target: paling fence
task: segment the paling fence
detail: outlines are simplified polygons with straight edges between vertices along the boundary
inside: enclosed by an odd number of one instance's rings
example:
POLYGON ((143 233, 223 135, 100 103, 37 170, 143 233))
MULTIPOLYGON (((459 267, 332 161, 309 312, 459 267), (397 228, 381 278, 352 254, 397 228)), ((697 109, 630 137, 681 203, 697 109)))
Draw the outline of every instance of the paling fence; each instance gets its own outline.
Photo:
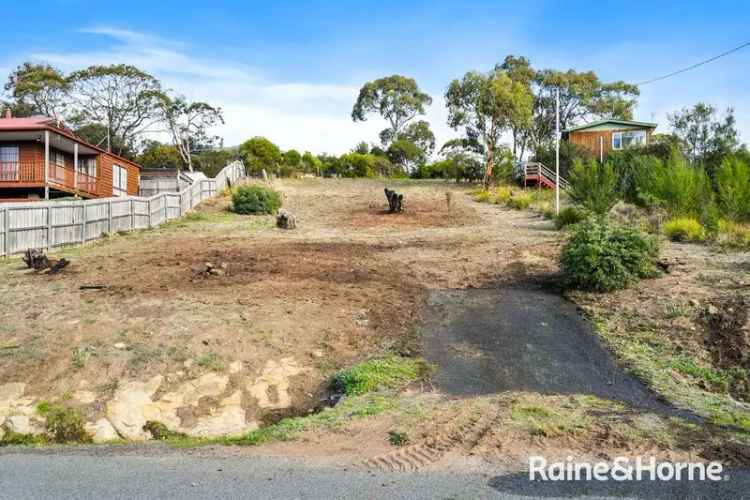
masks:
POLYGON ((0 204, 0 256, 7 256, 25 251, 31 248, 47 249, 63 245, 80 244, 114 233, 155 227, 168 220, 178 218, 202 201, 216 195, 245 175, 245 167, 239 160, 227 165, 214 179, 197 179, 180 192, 160 193, 150 197, 118 197, 88 200, 11 203, 0 204))

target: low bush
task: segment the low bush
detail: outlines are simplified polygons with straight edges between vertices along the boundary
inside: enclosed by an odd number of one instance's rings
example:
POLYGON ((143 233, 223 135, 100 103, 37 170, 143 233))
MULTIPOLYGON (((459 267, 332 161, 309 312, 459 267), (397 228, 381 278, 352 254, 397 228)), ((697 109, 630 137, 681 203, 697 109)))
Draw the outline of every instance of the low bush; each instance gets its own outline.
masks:
POLYGON ((399 388, 426 375, 429 366, 422 360, 395 356, 390 356, 385 358, 375 359, 364 362, 342 371, 337 374, 333 382, 333 387, 349 396, 362 394, 379 389, 388 388, 399 388))
POLYGON ((273 214, 281 207, 282 203, 280 194, 273 190, 261 186, 253 185, 241 186, 235 189, 232 195, 232 211, 241 214, 273 214))
POLYGON ((563 249, 560 261, 566 287, 597 291, 609 291, 626 287, 639 279, 658 275, 656 263, 658 256, 658 240, 635 228, 616 224, 604 218, 592 218, 573 226, 573 235, 563 249))
POLYGON ((481 190, 473 194, 473 200, 479 202, 483 203, 490 202, 492 198, 492 195, 490 191, 486 190, 481 190))
POLYGON ((584 220, 588 217, 589 213, 583 209, 573 206, 572 206, 561 209, 560 212, 555 217, 555 226, 559 229, 582 222, 584 220))
POLYGON ((607 163, 601 164, 594 160, 584 163, 576 159, 570 173, 568 194, 574 203, 596 214, 606 215, 621 197, 618 188, 618 178, 611 164, 607 163))
POLYGON ((525 192, 522 191, 513 193, 509 200, 506 202, 507 206, 514 209, 521 210, 529 208, 534 200, 533 196, 525 192))
POLYGON ((719 225, 718 240, 719 244, 725 247, 730 248, 743 250, 746 249, 750 249, 750 227, 730 221, 722 220, 719 225))
POLYGON ((700 222, 696 219, 688 217, 672 218, 664 224, 664 231, 666 236, 672 241, 680 242, 687 241, 697 242, 705 240, 705 231, 700 222))
POLYGON ((56 443, 88 443, 92 442, 92 437, 85 429, 85 421, 78 410, 57 404, 47 404, 40 404, 37 408, 37 412, 46 418, 46 422, 45 426, 49 439, 56 443))
POLYGON ((513 195, 513 189, 509 186, 500 186, 496 188, 494 195, 494 204, 507 204, 513 195))

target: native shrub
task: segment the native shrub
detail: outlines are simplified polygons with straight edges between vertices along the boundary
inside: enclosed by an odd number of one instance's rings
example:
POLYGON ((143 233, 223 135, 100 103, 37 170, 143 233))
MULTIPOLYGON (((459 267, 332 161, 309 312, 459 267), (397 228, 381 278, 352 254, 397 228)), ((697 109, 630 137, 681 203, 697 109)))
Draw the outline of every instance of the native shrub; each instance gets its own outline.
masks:
POLYGON ((555 217, 555 226, 559 229, 579 223, 586 219, 588 217, 589 213, 582 209, 574 206, 570 206, 562 209, 560 211, 555 217))
POLYGON ((738 157, 728 157, 724 159, 716 173, 716 182, 717 194, 719 205, 723 213, 732 220, 737 221, 744 221, 750 219, 750 165, 738 157))
POLYGON ((713 198, 712 191, 709 179, 703 168, 691 166, 682 158, 676 155, 664 162, 660 161, 650 162, 649 168, 637 173, 636 184, 639 196, 645 206, 665 208, 672 216, 699 216, 704 205, 711 202, 713 198))
POLYGON ((602 215, 607 213, 616 204, 620 197, 618 189, 618 179, 613 167, 610 163, 600 164, 594 160, 584 163, 577 159, 573 165, 570 175, 570 187, 568 194, 573 202, 594 213, 602 215))
POLYGON ((658 273, 656 263, 658 256, 658 240, 633 227, 618 225, 604 218, 591 218, 574 226, 571 238, 563 249, 561 257, 561 268, 566 286, 573 288, 596 291, 609 291, 626 287, 639 279, 656 276, 658 273))
POLYGON ((705 231, 700 222, 696 219, 688 217, 672 218, 664 224, 664 231, 666 235, 670 240, 679 242, 682 241, 703 241, 705 238, 705 231))
POLYGON ((273 190, 261 186, 253 185, 248 186, 240 186, 233 192, 232 199, 232 211, 242 214, 273 214, 281 207, 282 203, 280 194, 273 190))

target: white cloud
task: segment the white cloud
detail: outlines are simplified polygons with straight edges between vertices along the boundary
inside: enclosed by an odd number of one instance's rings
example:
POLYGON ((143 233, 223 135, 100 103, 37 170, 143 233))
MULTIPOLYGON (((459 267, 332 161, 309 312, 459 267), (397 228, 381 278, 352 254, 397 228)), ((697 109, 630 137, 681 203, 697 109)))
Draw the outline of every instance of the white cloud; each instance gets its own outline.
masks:
MULTIPOLYGON (((213 131, 223 137, 226 145, 236 145, 250 137, 260 135, 267 137, 285 149, 292 148, 317 152, 341 153, 351 149, 360 141, 375 142, 386 123, 375 116, 362 123, 353 123, 350 117, 351 109, 360 88, 350 85, 322 84, 299 81, 284 82, 267 80, 258 68, 227 61, 201 59, 190 54, 189 47, 181 43, 146 34, 108 26, 97 26, 79 30, 83 34, 108 38, 112 43, 108 46, 98 50, 71 52, 46 51, 27 55, 34 59, 48 62, 68 71, 96 64, 112 64, 119 63, 136 65, 160 79, 166 87, 193 100, 203 100, 224 109, 225 125, 213 131)), ((445 112, 442 99, 436 95, 434 104, 429 110, 427 118, 438 136, 438 144, 454 135, 445 125, 445 112)))

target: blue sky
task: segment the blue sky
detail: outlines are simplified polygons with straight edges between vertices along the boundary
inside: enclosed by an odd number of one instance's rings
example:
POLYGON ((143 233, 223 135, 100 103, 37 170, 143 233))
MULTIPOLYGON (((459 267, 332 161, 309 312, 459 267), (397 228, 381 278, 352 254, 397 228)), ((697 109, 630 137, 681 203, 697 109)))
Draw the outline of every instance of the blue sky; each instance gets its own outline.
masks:
MULTIPOLYGON (((473 69, 488 70, 508 54, 525 55, 539 68, 594 70, 605 80, 642 81, 707 58, 750 39, 750 16, 747 2, 569 1, 457 1, 448 2, 344 1, 276 2, 132 1, 116 3, 75 0, 50 0, 33 2, 7 2, 3 7, 3 29, 0 33, 0 72, 3 76, 23 60, 47 61, 68 71, 88 65, 121 62, 138 65, 158 76, 167 86, 189 97, 222 106, 227 124, 218 131, 230 145, 254 135, 266 135, 283 147, 333 152, 344 152, 360 140, 376 141, 383 122, 373 119, 365 123, 352 123, 349 114, 359 86, 365 81, 396 72, 411 76, 435 99, 427 117, 441 142, 457 134, 445 125, 446 114, 441 97, 450 81, 473 69)), ((643 88, 636 119, 658 121, 660 131, 667 131, 666 113, 702 100, 723 108, 734 105, 743 141, 750 142, 750 83, 750 47, 697 70, 643 88)))

